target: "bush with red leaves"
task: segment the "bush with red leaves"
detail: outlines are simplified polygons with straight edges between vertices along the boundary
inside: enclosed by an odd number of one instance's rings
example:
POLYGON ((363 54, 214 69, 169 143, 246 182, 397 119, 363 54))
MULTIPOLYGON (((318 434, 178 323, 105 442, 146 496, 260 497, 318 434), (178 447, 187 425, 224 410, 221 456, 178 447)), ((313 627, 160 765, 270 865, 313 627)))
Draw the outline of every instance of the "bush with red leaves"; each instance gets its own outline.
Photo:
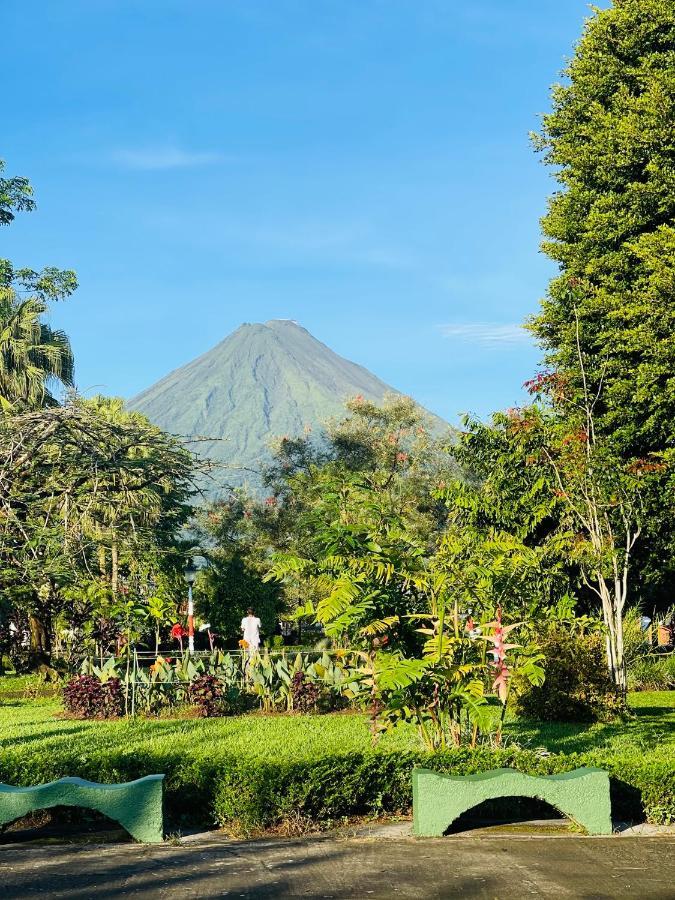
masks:
POLYGON ((222 716, 225 712, 225 697, 222 684, 215 675, 203 674, 193 679, 188 688, 188 699, 199 708, 200 715, 204 717, 222 716))
POLYGON ((103 682, 91 675, 79 675, 70 679, 63 689, 63 701, 66 711, 79 718, 109 718, 119 716, 123 713, 123 693, 120 680, 116 677, 103 682))
POLYGON ((299 712, 312 712, 316 711, 321 695, 320 687, 308 679, 303 672, 299 671, 294 674, 292 679, 291 688, 293 700, 293 709, 299 712))

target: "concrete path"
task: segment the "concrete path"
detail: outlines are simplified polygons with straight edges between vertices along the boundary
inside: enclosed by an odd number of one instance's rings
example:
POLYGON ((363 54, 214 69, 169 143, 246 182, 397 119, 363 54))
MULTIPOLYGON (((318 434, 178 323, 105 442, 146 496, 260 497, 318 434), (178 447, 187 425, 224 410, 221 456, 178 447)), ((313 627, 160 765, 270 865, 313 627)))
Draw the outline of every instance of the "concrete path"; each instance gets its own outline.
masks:
POLYGON ((248 898, 353 898, 357 900, 389 900, 393 898, 512 900, 527 898, 606 900, 675 900, 675 883, 672 878, 675 840, 672 836, 591 838, 574 836, 450 836, 438 839, 415 840, 408 838, 321 837, 234 842, 217 836, 176 845, 146 846, 132 844, 47 847, 5 846, 0 848, 0 898, 17 900, 43 896, 55 900, 109 900, 126 897, 154 900, 169 898, 248 898))

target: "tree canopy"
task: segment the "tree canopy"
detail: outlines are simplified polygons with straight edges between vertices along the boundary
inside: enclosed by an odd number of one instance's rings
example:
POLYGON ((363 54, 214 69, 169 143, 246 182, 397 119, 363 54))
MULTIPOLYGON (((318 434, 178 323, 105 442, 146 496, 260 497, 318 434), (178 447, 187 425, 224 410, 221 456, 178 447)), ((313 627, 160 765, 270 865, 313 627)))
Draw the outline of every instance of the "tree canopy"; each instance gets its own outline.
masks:
POLYGON ((560 185, 542 222, 545 239, 542 250, 561 266, 531 326, 543 345, 549 367, 567 378, 577 391, 581 390, 577 361, 577 337, 589 365, 587 372, 591 392, 603 391, 595 412, 597 424, 626 457, 642 457, 671 445, 675 436, 675 128, 675 9, 663 0, 617 0, 609 9, 594 10, 565 72, 565 81, 553 88, 553 105, 535 142, 560 185))

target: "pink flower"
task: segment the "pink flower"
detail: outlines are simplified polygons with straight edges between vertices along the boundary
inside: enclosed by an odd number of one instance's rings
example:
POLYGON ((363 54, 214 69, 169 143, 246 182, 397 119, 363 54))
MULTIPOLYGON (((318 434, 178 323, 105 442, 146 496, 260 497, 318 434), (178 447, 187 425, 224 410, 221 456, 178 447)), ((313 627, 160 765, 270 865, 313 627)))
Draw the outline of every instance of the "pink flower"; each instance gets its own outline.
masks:
POLYGON ((493 629, 493 634, 486 638, 491 641, 494 647, 493 653, 494 657, 493 665, 496 671, 496 675, 493 684, 493 690, 497 692, 501 702, 505 705, 508 695, 509 682, 511 674, 506 661, 506 652, 519 645, 505 643, 505 635, 519 625, 515 623, 505 627, 502 623, 502 609, 498 606, 495 620, 485 627, 493 629))

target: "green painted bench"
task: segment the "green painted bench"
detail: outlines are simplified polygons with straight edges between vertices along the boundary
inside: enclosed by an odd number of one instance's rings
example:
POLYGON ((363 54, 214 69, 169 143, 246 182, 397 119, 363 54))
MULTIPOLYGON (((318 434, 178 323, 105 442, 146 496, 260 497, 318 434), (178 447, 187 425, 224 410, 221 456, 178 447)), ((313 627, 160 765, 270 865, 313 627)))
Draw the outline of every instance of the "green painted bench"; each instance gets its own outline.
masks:
POLYGON ((417 836, 441 836, 460 815, 485 801, 508 797, 520 797, 537 798, 551 805, 591 834, 612 834, 612 829, 608 772, 594 768, 579 768, 566 773, 549 776, 532 776, 507 768, 466 776, 451 776, 421 768, 413 769, 413 833, 417 836))
POLYGON ((134 781, 120 784, 102 784, 88 781, 75 777, 65 777, 49 783, 28 787, 20 787, 0 784, 0 826, 7 824, 32 812, 56 806, 73 806, 96 810, 122 825, 137 841, 149 843, 163 842, 163 773, 143 777, 134 781))

